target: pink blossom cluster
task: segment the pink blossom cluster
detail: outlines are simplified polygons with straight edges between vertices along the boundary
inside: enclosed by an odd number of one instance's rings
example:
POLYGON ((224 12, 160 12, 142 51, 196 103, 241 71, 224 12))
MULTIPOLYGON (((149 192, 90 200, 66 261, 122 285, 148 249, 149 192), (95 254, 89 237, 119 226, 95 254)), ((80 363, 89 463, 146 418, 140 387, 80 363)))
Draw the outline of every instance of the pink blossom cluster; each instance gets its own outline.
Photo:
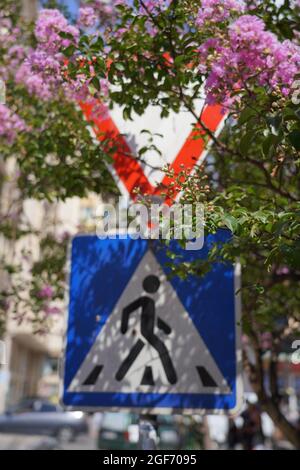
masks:
POLYGON ((247 88, 251 85, 251 81, 261 86, 267 86, 273 89, 280 87, 282 94, 286 96, 290 93, 295 77, 300 68, 300 47, 294 43, 288 40, 280 42, 276 36, 265 29, 265 22, 253 15, 242 15, 229 26, 226 37, 209 39, 199 47, 200 61, 200 72, 207 74, 206 88, 208 103, 223 102, 229 106, 237 99, 233 92, 247 88))
POLYGON ((41 299, 43 299, 43 304, 42 309, 45 313, 47 315, 54 315, 61 314, 61 309, 54 305, 52 305, 53 297, 54 299, 55 293, 54 288, 50 285, 49 284, 45 284, 37 293, 37 297, 41 299))
POLYGON ((26 130, 27 128, 25 123, 20 117, 4 104, 0 104, 0 135, 1 139, 0 140, 4 139, 11 145, 14 141, 18 133, 26 130))
POLYGON ((0 67, 0 77, 3 81, 7 81, 10 76, 14 76, 20 65, 24 60, 26 56, 26 50, 24 46, 17 44, 13 44, 15 45, 9 47, 4 53, 2 57, 3 61, 2 65, 0 67))
POLYGON ((40 298, 46 299, 50 299, 52 298, 54 294, 54 290, 53 287, 48 284, 46 284, 38 291, 37 296, 40 298))
POLYGON ((197 26, 200 27, 204 26, 207 23, 218 23, 230 19, 233 13, 241 13, 245 11, 245 4, 243 0, 202 0, 201 4, 201 8, 199 9, 196 21, 197 26))
POLYGON ((80 35, 78 28, 69 24, 67 20, 59 10, 53 9, 44 9, 40 11, 35 28, 35 35, 39 44, 43 45, 43 49, 53 54, 59 52, 61 47, 68 47, 71 42, 76 43, 80 35), (71 39, 61 37, 60 33, 64 33, 70 36, 71 39))
POLYGON ((80 34, 78 28, 69 24, 66 18, 58 10, 52 9, 43 9, 40 13, 35 26, 35 34, 38 44, 36 48, 28 51, 26 60, 22 63, 15 76, 16 82, 25 85, 29 93, 33 94, 44 100, 48 100, 54 97, 63 84, 62 67, 65 59, 59 49, 67 47, 71 44, 76 44, 80 34), (60 33, 64 33, 66 37, 62 37, 60 33))
MULTIPOLYGON (((6 81, 12 76, 16 83, 24 85, 30 94, 32 94, 44 100, 52 99, 56 94, 60 86, 63 90, 65 86, 62 75, 62 67, 64 58, 60 51, 60 47, 66 47, 74 41, 75 45, 79 37, 79 31, 76 27, 69 25, 65 17, 58 10, 46 9, 40 12, 35 29, 35 34, 37 41, 37 45, 36 49, 25 47, 20 43, 20 29, 12 27, 11 19, 0 16, 0 45, 3 49, 2 63, 0 67, 0 79, 6 81), (68 37, 61 37, 60 32, 66 33, 68 37)), ((13 143, 18 133, 26 129, 25 123, 14 113, 5 106, 1 106, 0 113, 0 135, 5 138, 9 144, 13 143)))
POLYGON ((82 26, 89 27, 93 26, 97 23, 100 23, 101 25, 108 24, 106 23, 112 24, 116 21, 117 17, 117 13, 116 6, 122 4, 126 4, 126 0, 94 0, 90 1, 88 6, 83 6, 81 10, 83 10, 79 15, 78 23, 82 28, 82 26), (93 21, 89 18, 90 15, 92 18, 96 17, 95 23, 89 24, 93 21))
MULTIPOLYGON (((0 69, 0 80, 6 82, 10 76, 14 74, 16 70, 24 59, 25 55, 25 51, 24 47, 18 44, 20 32, 19 28, 13 26, 12 21, 8 18, 4 16, 4 12, 0 12, 0 46, 2 54, 0 69)), ((18 133, 26 130, 27 128, 25 122, 13 111, 6 104, 0 104, 0 140, 5 140, 10 145, 12 145, 16 138, 18 133)))
POLYGON ((0 11, 0 47, 2 55, 1 59, 0 72, 0 78, 5 81, 9 78, 10 75, 20 63, 24 58, 25 55, 23 46, 19 45, 18 44, 20 37, 20 28, 13 26, 12 22, 10 18, 4 16, 5 12, 4 13, 0 11))
POLYGON ((43 310, 47 316, 54 315, 61 315, 62 313, 62 309, 56 306, 50 305, 44 305, 43 310))
POLYGON ((127 4, 126 0, 89 0, 88 4, 86 5, 83 4, 79 10, 78 15, 77 24, 79 28, 84 29, 94 28, 99 25, 104 26, 109 24, 111 25, 115 23, 117 19, 117 12, 116 7, 119 5, 125 5, 127 4))
MULTIPOLYGON (((15 76, 16 83, 25 85, 29 93, 36 96, 45 101, 49 100, 53 97, 54 89, 51 85, 51 80, 50 82, 44 78, 42 73, 34 73, 28 61, 25 61, 19 68, 15 76)), ((52 78, 52 82, 57 82, 54 76, 52 78)))
POLYGON ((115 6, 121 3, 124 3, 120 0, 95 0, 92 2, 94 10, 96 11, 99 16, 103 16, 112 17, 115 15, 115 6))
POLYGON ((2 15, 0 11, 0 47, 3 48, 8 48, 15 44, 17 38, 21 30, 17 27, 13 26, 11 19, 3 16, 2 15))
MULTIPOLYGON (((76 45, 78 41, 80 33, 78 27, 70 25, 64 16, 58 10, 44 9, 40 13, 36 23, 35 33, 38 44, 37 48, 28 52, 27 58, 16 73, 16 81, 24 84, 29 92, 45 100, 49 100, 56 96, 58 91, 62 91, 67 99, 74 100, 88 100, 90 96, 90 92, 89 87, 91 79, 94 75, 93 65, 90 63, 90 79, 82 74, 78 73, 75 79, 66 79, 64 72, 65 58, 60 50, 72 44, 76 45), (65 33, 62 38, 61 33, 65 33)), ((94 8, 87 6, 80 9, 78 21, 82 26, 89 27, 93 25, 98 21, 98 17, 94 8)), ((107 85, 105 80, 101 80, 101 86, 102 94, 106 95, 107 89, 107 85)), ((120 3, 121 0, 114 0, 113 5, 120 3)))
POLYGON ((96 25, 97 21, 97 16, 94 9, 92 7, 86 6, 81 8, 80 7, 79 11, 77 23, 79 27, 86 28, 94 27, 96 25))

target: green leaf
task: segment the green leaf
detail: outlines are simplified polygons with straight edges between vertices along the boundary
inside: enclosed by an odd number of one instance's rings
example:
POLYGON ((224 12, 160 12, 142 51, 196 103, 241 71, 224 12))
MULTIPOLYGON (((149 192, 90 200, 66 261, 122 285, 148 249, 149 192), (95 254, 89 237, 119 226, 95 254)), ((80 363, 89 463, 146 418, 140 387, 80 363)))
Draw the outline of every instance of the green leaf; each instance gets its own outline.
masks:
POLYGON ((236 218, 229 214, 225 214, 223 218, 223 221, 226 226, 234 233, 236 230, 238 226, 238 221, 236 218))
POLYGON ((91 83, 95 88, 98 91, 102 90, 101 89, 100 83, 97 77, 93 77, 91 81, 91 83))
POLYGON ((74 35, 70 33, 62 31, 60 31, 59 34, 60 37, 64 39, 67 39, 74 40, 74 35))
POLYGON ((121 63, 118 62, 114 64, 114 67, 119 71, 123 72, 125 69, 124 65, 121 63))
POLYGON ((241 126, 251 119, 256 113, 254 112, 256 111, 251 108, 247 108, 243 110, 240 116, 238 121, 238 125, 241 126))
POLYGON ((67 57, 72 57, 70 56, 74 55, 75 51, 76 51, 76 47, 73 45, 71 45, 69 46, 63 50, 63 54, 67 57))
POLYGON ((240 142, 240 150, 242 153, 243 154, 247 154, 249 150, 249 148, 251 144, 254 139, 255 135, 255 134, 252 129, 251 131, 246 133, 242 138, 240 142))
POLYGON ((290 141, 296 150, 300 151, 300 130, 293 130, 289 135, 288 137, 290 141))
POLYGON ((276 145, 278 141, 278 136, 277 136, 273 134, 269 134, 264 140, 262 146, 263 153, 265 157, 269 157, 274 150, 276 145))
POLYGON ((186 59, 186 55, 179 55, 181 56, 177 56, 174 61, 174 64, 177 66, 182 64, 186 59))

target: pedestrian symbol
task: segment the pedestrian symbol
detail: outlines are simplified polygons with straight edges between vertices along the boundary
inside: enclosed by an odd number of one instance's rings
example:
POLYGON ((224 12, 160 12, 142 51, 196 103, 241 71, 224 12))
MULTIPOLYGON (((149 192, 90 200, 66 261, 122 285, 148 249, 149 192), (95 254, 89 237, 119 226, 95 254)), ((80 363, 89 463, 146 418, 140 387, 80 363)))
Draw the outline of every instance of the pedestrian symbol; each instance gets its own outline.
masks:
MULTIPOLYGON (((131 313, 141 308, 141 333, 144 339, 158 352, 165 371, 166 376, 171 385, 177 382, 176 373, 167 349, 162 340, 154 333, 155 323, 155 302, 150 296, 142 296, 129 305, 125 307, 122 313, 121 330, 122 334, 126 334, 128 327, 129 317, 131 313)), ((145 344, 140 338, 132 349, 129 354, 121 365, 116 375, 116 379, 120 381, 123 379, 137 357, 142 350, 145 344)), ((154 294, 158 291, 160 284, 159 278, 154 275, 149 275, 144 279, 143 286, 145 292, 154 294)), ((147 366, 144 377, 141 384, 148 385, 154 385, 152 375, 152 368, 147 366)), ((166 334, 170 334, 172 329, 158 316, 157 326, 166 334)))
MULTIPOLYGON (((233 266, 215 266, 214 273, 207 275, 204 283, 199 279, 190 278, 188 296, 186 281, 168 279, 165 250, 149 247, 147 240, 99 240, 95 237, 78 237, 73 241, 69 325, 65 377, 64 403, 77 408, 132 408, 158 410, 179 409, 189 411, 201 409, 234 409, 237 404, 237 380, 236 344, 238 340, 238 328, 235 321, 233 266), (218 302, 220 311, 214 311, 218 302), (217 294, 215 288, 219 289, 219 303, 217 294)), ((189 252, 189 257, 198 256, 193 252, 189 252)))

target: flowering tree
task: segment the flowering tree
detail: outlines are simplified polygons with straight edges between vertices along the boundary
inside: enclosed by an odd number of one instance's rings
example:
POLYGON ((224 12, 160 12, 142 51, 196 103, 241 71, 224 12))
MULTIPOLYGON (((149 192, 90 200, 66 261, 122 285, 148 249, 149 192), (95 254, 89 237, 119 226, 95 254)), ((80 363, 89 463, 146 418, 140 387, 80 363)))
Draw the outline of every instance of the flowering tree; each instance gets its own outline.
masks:
MULTIPOLYGON (((286 0, 278 6, 273 1, 241 0, 146 0, 102 2, 86 1, 80 10, 77 25, 70 24, 57 10, 41 10, 25 59, 20 51, 12 88, 20 93, 21 105, 17 106, 17 95, 10 94, 13 106, 9 102, 2 112, 6 114, 0 131, 6 138, 6 150, 11 155, 12 141, 20 170, 19 185, 25 194, 36 197, 63 198, 90 190, 103 190, 102 181, 107 179, 103 162, 115 144, 108 136, 97 149, 88 137, 74 102, 82 99, 105 100, 122 106, 124 118, 130 119, 132 113, 142 114, 150 104, 160 106, 162 117, 183 108, 193 115, 199 139, 211 138, 214 144, 204 173, 202 168, 192 177, 182 178, 188 171, 184 168, 175 178, 177 187, 184 189, 184 201, 201 202, 205 205, 207 231, 212 232, 221 227, 228 227, 234 233, 229 243, 211 251, 209 262, 183 265, 176 259, 173 264, 174 275, 204 274, 215 260, 234 261, 239 259, 243 269, 242 302, 243 326, 255 358, 248 354, 249 349, 245 347, 244 364, 261 404, 289 440, 296 446, 300 446, 300 430, 288 421, 281 408, 281 391, 278 384, 278 361, 283 342, 290 341, 299 333, 300 228, 299 191, 300 110, 299 83, 300 58, 299 35, 299 1, 286 0), (212 135, 195 111, 195 101, 204 94, 208 103, 222 103, 227 118, 224 130, 219 137, 212 135), (64 120, 66 131, 62 134, 61 125, 45 127, 50 131, 41 137, 41 122, 52 117, 64 120), (73 140, 75 134, 89 157, 84 160, 73 140), (98 168, 98 178, 91 177, 90 168, 98 168), (47 164, 50 155, 57 164, 47 164), (7 129, 4 124, 10 120, 13 124, 7 129), (35 113, 41 114, 41 120, 36 119, 35 113), (76 162, 68 163, 70 155, 76 162)), ((105 108, 101 105, 96 109, 99 115, 105 115, 105 108)), ((163 189, 172 197, 172 187, 163 189)))
POLYGON ((1 186, 0 227, 2 247, 1 256, 0 323, 0 334, 4 331, 7 315, 11 314, 18 322, 29 321, 37 332, 49 331, 56 315, 61 312, 60 302, 64 295, 66 274, 64 270, 68 237, 54 222, 50 222, 49 214, 57 201, 63 201, 72 196, 82 197, 92 191, 98 194, 117 191, 105 164, 111 160, 106 143, 95 143, 79 108, 77 99, 87 97, 90 89, 79 82, 65 83, 60 72, 63 56, 58 50, 62 47, 68 47, 72 40, 79 39, 80 31, 76 26, 70 25, 64 16, 56 10, 52 12, 47 25, 43 21, 43 12, 37 25, 26 24, 20 17, 21 2, 6 0, 2 5, 0 16, 0 81, 5 84, 6 93, 0 105, 0 152, 1 156, 0 175, 1 186), (48 220, 43 230, 35 228, 25 208, 27 198, 33 198, 43 202, 48 220), (39 247, 38 253, 30 250, 32 236, 39 247), (63 38, 58 34, 62 30, 71 39, 63 38), (49 39, 48 48, 43 42, 49 39), (39 47, 39 42, 43 43, 43 47, 39 47))

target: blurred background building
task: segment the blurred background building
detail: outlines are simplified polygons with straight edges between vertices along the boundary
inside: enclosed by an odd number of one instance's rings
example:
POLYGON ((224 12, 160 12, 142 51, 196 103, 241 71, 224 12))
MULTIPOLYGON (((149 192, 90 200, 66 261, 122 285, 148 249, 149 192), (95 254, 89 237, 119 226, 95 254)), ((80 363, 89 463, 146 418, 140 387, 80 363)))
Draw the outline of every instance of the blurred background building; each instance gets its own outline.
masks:
MULTIPOLYGON (((19 324, 10 317, 7 321, 5 329, 4 345, 5 349, 5 363, 0 366, 0 413, 9 405, 17 403, 23 398, 43 395, 57 402, 59 386, 59 362, 62 355, 64 327, 65 319, 61 318, 55 322, 54 328, 51 333, 43 336, 33 334, 31 325, 25 323, 19 324)), ((87 220, 92 221, 99 199, 91 196, 90 198, 82 200, 75 198, 65 203, 60 203, 54 206, 47 203, 29 200, 25 202, 24 211, 33 226, 40 230, 47 227, 52 218, 59 224, 58 228, 60 232, 66 231, 72 234, 80 231, 80 227, 85 224, 87 220)), ((0 250, 13 258, 21 257, 22 249, 30 247, 32 251, 38 248, 38 240, 31 235, 11 247, 5 240, 0 240, 0 250)), ((23 0, 23 14, 26 19, 31 20, 35 18, 38 7, 43 5, 43 1, 33 0, 23 0)), ((1 189, 1 204, 2 210, 9 206, 16 190, 11 183, 7 182, 1 189)), ((14 162, 9 162, 0 170, 8 175, 16 170, 14 162)), ((63 0, 58 3, 71 6, 71 10, 76 11, 79 1, 75 0, 63 0)), ((10 281, 0 274, 2 285, 10 281)))

